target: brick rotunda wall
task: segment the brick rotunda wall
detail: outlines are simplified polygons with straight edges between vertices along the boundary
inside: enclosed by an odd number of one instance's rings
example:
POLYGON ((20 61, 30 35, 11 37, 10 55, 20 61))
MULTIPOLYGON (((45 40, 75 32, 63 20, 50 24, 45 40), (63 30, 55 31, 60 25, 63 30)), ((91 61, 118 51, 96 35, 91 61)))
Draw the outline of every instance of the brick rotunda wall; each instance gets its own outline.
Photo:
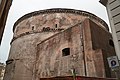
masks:
POLYGON ((37 48, 37 44, 52 36, 65 30, 77 24, 82 22, 83 21, 87 18, 88 18, 98 25, 100 25, 97 27, 101 27, 104 30, 108 32, 108 30, 109 30, 107 25, 104 21, 93 14, 89 13, 89 12, 77 10, 69 9, 49 9, 45 10, 42 10, 30 13, 25 15, 16 21, 16 22, 13 27, 13 31, 14 33, 13 38, 11 42, 11 46, 8 60, 6 62, 7 66, 6 69, 5 76, 4 80, 33 80, 35 72, 36 72, 34 68, 35 68, 36 60, 37 48))

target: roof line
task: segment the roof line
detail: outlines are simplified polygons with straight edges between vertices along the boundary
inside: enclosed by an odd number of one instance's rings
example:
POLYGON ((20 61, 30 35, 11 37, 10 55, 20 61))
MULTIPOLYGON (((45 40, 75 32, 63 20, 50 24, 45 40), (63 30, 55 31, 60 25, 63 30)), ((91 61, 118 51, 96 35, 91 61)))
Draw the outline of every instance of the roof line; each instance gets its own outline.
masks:
POLYGON ((106 6, 106 5, 108 1, 109 0, 100 0, 99 2, 105 6, 106 6))
POLYGON ((26 14, 20 18, 16 21, 13 27, 13 33, 15 29, 15 28, 18 24, 24 20, 33 16, 42 15, 40 14, 45 14, 58 13, 71 13, 85 16, 89 16, 91 18, 96 20, 101 23, 101 24, 105 26, 105 27, 109 32, 109 29, 107 23, 105 21, 93 14, 92 13, 80 10, 71 9, 61 8, 51 8, 53 9, 49 9, 37 11, 26 14))

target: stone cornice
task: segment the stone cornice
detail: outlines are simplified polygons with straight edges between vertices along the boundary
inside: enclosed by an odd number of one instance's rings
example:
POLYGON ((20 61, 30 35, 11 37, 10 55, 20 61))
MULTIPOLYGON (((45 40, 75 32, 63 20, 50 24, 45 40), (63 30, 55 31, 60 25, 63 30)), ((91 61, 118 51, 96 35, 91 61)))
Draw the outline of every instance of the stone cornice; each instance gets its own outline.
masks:
POLYGON ((106 6, 106 5, 108 1, 109 0, 100 0, 99 2, 105 6, 106 6))
POLYGON ((16 21, 13 27, 13 33, 15 29, 15 28, 18 24, 24 20, 33 16, 35 16, 43 14, 48 14, 51 13, 49 14, 54 13, 71 13, 80 15, 84 16, 88 16, 90 18, 95 20, 99 22, 109 31, 108 25, 107 25, 105 21, 104 21, 100 18, 93 14, 85 11, 72 9, 58 8, 51 8, 53 9, 49 9, 37 11, 29 13, 23 16, 16 21))
POLYGON ((29 31, 31 32, 26 32, 19 35, 15 37, 14 36, 10 43, 11 45, 13 41, 20 37, 31 34, 40 33, 43 31, 29 31))

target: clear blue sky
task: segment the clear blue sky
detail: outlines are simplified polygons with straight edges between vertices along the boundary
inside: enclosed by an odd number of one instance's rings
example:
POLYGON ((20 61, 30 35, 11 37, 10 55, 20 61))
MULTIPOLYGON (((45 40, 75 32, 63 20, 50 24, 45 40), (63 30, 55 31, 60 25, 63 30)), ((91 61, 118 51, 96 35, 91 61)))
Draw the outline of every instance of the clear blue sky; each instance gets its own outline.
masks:
POLYGON ((0 47, 0 62, 4 62, 4 64, 6 60, 7 60, 10 48, 10 42, 12 38, 13 34, 12 29, 15 22, 15 21, 25 14, 27 14, 27 13, 39 10, 47 9, 52 8, 69 8, 82 10, 90 12, 96 15, 104 20, 108 23, 109 23, 108 20, 108 19, 105 7, 99 3, 99 0, 13 0, 13 2, 10 10, 9 13, 6 25, 5 32, 4 30, 4 35, 1 46, 0 47))

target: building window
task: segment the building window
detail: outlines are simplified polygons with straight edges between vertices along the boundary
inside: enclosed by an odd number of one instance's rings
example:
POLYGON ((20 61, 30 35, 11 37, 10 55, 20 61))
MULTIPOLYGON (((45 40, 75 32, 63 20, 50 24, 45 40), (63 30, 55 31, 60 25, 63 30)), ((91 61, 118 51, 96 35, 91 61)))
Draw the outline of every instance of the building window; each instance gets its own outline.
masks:
POLYGON ((114 47, 113 39, 112 41, 110 38, 109 43, 109 45, 113 47, 114 47))
POLYGON ((55 28, 57 28, 57 24, 55 24, 55 28))
POLYGON ((34 30, 34 26, 32 26, 32 30, 34 30))
POLYGON ((70 48, 64 48, 62 51, 62 56, 66 56, 70 55, 70 48))

